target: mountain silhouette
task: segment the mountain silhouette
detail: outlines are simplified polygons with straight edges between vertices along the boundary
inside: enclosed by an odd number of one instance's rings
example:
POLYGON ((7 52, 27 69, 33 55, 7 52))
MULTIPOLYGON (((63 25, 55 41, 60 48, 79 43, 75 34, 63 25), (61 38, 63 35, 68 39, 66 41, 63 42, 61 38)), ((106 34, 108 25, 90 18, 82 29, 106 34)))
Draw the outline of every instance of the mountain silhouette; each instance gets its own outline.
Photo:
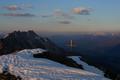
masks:
POLYGON ((59 47, 49 39, 45 37, 41 37, 34 32, 35 31, 29 30, 31 31, 15 31, 11 33, 10 33, 4 38, 0 40, 0 54, 3 55, 1 54, 6 54, 14 52, 25 49, 30 49, 41 48, 46 50, 50 52, 51 53, 60 54, 65 53, 65 50, 59 47))

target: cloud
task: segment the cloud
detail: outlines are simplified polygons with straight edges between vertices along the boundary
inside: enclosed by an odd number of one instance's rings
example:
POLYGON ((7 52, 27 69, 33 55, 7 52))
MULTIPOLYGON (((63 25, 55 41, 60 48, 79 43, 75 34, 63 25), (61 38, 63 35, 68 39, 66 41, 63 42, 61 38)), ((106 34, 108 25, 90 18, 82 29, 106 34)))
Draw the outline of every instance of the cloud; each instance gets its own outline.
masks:
POLYGON ((55 15, 53 16, 60 16, 64 13, 59 9, 56 9, 53 14, 55 15))
POLYGON ((34 17, 35 15, 34 14, 26 13, 6 13, 4 14, 0 14, 2 16, 6 16, 19 17, 34 17))
POLYGON ((2 8, 10 11, 23 10, 27 8, 32 8, 32 5, 28 4, 24 5, 26 4, 23 4, 19 5, 13 5, 3 6, 2 8))
POLYGON ((59 9, 56 9, 53 14, 54 16, 58 17, 62 17, 68 19, 73 19, 74 17, 67 13, 66 13, 59 9))
POLYGON ((13 11, 18 10, 22 10, 22 8, 16 5, 11 5, 3 7, 4 9, 13 11))
POLYGON ((90 15, 90 14, 92 10, 90 8, 78 7, 79 8, 74 8, 73 11, 75 14, 86 15, 90 15))
POLYGON ((47 14, 39 15, 43 18, 55 17, 60 18, 68 19, 72 19, 75 18, 71 15, 62 11, 63 10, 57 9, 53 12, 51 13, 53 14, 47 14))
POLYGON ((42 18, 46 18, 51 17, 54 15, 41 15, 42 18))
POLYGON ((72 22, 68 21, 59 21, 60 24, 70 24, 72 22))

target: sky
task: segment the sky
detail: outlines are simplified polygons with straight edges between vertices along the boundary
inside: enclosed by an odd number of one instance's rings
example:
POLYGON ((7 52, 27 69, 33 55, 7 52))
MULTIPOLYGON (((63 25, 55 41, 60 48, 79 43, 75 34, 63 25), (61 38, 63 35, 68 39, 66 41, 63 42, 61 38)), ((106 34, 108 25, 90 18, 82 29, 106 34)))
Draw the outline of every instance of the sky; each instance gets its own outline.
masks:
POLYGON ((5 31, 24 30, 33 30, 41 32, 84 32, 103 31, 120 31, 120 4, 120 0, 0 0, 0 31, 5 31))

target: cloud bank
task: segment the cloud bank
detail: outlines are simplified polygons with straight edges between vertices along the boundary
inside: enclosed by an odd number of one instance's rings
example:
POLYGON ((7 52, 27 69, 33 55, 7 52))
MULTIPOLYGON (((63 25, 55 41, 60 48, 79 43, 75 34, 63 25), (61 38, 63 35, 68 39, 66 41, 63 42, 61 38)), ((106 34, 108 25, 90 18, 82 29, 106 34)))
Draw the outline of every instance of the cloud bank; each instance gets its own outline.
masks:
POLYGON ((34 17, 36 15, 29 13, 3 13, 5 14, 0 14, 1 16, 5 16, 18 17, 34 17))
POLYGON ((60 24, 70 24, 72 22, 68 21, 59 21, 60 24))
POLYGON ((54 16, 58 17, 62 17, 68 19, 72 19, 75 18, 71 15, 69 14, 71 13, 66 13, 59 9, 56 9, 53 14, 54 16))
POLYGON ((10 11, 23 10, 28 8, 32 8, 32 5, 28 4, 24 5, 26 4, 17 5, 16 4, 12 5, 4 6, 2 8, 10 11))
POLYGON ((75 8, 71 11, 73 11, 73 13, 81 15, 90 15, 90 14, 92 11, 90 8, 78 7, 76 8, 75 8))

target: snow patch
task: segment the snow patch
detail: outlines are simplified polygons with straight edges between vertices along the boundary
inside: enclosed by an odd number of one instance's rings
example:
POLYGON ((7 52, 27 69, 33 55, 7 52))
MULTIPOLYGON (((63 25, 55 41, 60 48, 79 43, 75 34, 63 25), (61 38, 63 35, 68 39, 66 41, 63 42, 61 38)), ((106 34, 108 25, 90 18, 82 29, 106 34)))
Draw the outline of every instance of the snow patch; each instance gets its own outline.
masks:
POLYGON ((36 51, 41 51, 41 53, 45 51, 42 51, 42 49, 35 49, 33 50, 23 50, 14 54, 12 54, 0 56, 0 70, 4 70, 3 69, 8 71, 12 74, 17 75, 15 76, 19 76, 23 79, 21 80, 110 80, 108 79, 103 77, 103 76, 93 73, 89 72, 79 69, 68 67, 64 65, 58 63, 47 59, 39 58, 35 58, 34 59, 33 54, 36 54, 36 51))
POLYGON ((104 76, 104 72, 93 66, 91 66, 79 59, 82 57, 78 56, 71 56, 68 58, 71 58, 79 64, 81 64, 85 70, 91 72, 102 75, 103 76, 104 76))

